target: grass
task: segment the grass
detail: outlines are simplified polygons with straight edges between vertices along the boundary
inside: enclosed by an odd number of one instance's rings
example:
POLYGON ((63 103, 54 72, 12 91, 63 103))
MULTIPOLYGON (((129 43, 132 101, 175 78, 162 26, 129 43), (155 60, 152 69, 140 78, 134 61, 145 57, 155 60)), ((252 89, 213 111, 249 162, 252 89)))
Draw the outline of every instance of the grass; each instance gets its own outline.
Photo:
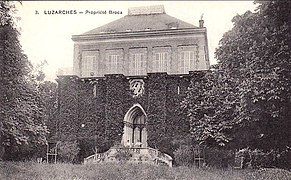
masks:
POLYGON ((291 172, 285 170, 279 169, 244 170, 236 170, 230 169, 224 170, 207 168, 209 169, 201 169, 185 167, 177 167, 171 168, 159 166, 123 164, 93 164, 89 165, 59 164, 40 164, 33 162, 0 162, 0 179, 3 180, 94 180, 124 180, 122 179, 131 180, 135 180, 139 179, 146 180, 156 179, 163 180, 178 180, 182 179, 189 180, 187 179, 200 180, 291 180, 291 172))

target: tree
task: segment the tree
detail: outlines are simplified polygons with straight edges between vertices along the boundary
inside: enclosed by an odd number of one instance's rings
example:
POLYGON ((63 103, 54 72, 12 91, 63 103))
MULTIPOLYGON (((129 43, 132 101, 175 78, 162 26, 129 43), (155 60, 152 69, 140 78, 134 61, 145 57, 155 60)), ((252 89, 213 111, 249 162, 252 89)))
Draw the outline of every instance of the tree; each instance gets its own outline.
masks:
POLYGON ((286 148, 290 135, 289 131, 290 127, 290 92, 291 83, 290 79, 291 75, 290 71, 291 67, 290 48, 288 44, 290 41, 290 26, 288 26, 288 15, 290 18, 290 2, 272 1, 261 2, 256 13, 247 12, 243 15, 234 17, 234 28, 224 35, 216 52, 217 59, 220 61, 221 67, 231 78, 239 78, 238 89, 238 97, 240 101, 238 108, 239 113, 235 120, 240 123, 244 127, 256 127, 255 135, 252 140, 252 147, 265 149, 276 148, 286 148))
POLYGON ((10 150, 5 153, 7 158, 14 153, 19 153, 22 147, 30 147, 46 143, 46 135, 47 131, 43 119, 44 113, 40 95, 36 85, 36 81, 31 76, 32 66, 27 57, 22 51, 20 43, 18 39, 19 34, 14 21, 13 13, 15 9, 14 5, 7 1, 1 1, 0 4, 1 21, 0 28, 0 36, 1 42, 0 46, 1 54, 0 58, 1 76, 0 82, 1 90, 1 127, 1 146, 10 150))
POLYGON ((232 148, 239 148, 246 147, 257 148, 265 150, 276 149, 284 150, 290 142, 290 138, 291 86, 291 72, 290 41, 290 11, 291 6, 290 2, 272 1, 260 2, 257 11, 254 13, 248 11, 242 15, 238 15, 233 18, 234 27, 229 32, 225 33, 215 54, 218 61, 217 69, 204 77, 204 83, 200 84, 191 83, 187 96, 181 105, 187 109, 191 127, 191 132, 198 141, 209 143, 213 145, 226 145, 232 148))
POLYGON ((182 102, 182 107, 188 112, 187 116, 189 117, 190 128, 190 132, 195 141, 199 143, 205 143, 212 146, 214 145, 225 146, 228 142, 232 140, 232 137, 229 130, 234 128, 235 124, 232 120, 236 115, 235 106, 236 108, 237 101, 235 97, 236 94, 232 94, 227 92, 235 92, 232 79, 225 76, 221 71, 216 70, 205 74, 206 75, 198 82, 195 80, 191 83, 188 89, 186 98, 182 102))
POLYGON ((48 64, 46 60, 44 60, 39 63, 36 64, 33 68, 30 74, 31 79, 33 79, 36 84, 35 84, 40 96, 42 105, 43 105, 43 113, 44 111, 43 121, 47 127, 48 133, 47 139, 51 140, 56 141, 57 132, 58 114, 58 107, 57 96, 58 90, 57 83, 55 82, 45 80, 45 73, 43 72, 43 68, 48 64))
POLYGON ((45 81, 40 84, 39 85, 40 96, 41 96, 44 107, 44 121, 46 125, 49 132, 49 134, 48 138, 51 139, 55 139, 57 134, 58 113, 57 100, 57 84, 54 82, 49 81, 45 81))

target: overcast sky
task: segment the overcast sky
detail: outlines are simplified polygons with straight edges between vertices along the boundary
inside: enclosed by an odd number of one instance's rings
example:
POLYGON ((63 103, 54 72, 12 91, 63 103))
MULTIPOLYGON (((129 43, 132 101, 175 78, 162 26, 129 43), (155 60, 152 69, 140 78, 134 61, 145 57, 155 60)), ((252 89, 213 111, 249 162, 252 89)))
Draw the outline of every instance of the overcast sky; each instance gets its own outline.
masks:
POLYGON ((33 63, 37 63, 45 59, 48 63, 44 70, 48 80, 53 80, 57 77, 55 75, 58 68, 72 66, 73 62, 73 42, 71 39, 72 35, 78 35, 127 15, 129 7, 133 7, 153 5, 164 5, 167 14, 197 26, 199 25, 198 21, 203 13, 204 25, 207 29, 210 58, 210 64, 215 64, 214 53, 219 41, 224 33, 231 29, 233 25, 231 19, 237 14, 242 14, 248 10, 254 11, 256 8, 252 1, 183 1, 107 1, 76 1, 72 2, 60 1, 61 2, 53 1, 23 1, 21 6, 18 2, 16 5, 18 10, 17 14, 22 19, 17 23, 21 33, 20 39, 24 52, 33 63), (106 10, 107 14, 51 14, 49 15, 44 13, 53 10, 63 10, 90 11, 95 11, 106 10), (119 11, 123 14, 108 14, 109 10, 119 11))

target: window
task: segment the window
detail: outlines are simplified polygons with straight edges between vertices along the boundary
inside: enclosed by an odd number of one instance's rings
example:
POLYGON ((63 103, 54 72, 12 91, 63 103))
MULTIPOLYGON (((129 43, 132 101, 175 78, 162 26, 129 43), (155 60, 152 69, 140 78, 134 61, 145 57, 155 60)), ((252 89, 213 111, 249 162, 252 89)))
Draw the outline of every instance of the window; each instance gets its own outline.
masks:
POLYGON ((117 74, 122 73, 122 63, 121 59, 119 55, 108 55, 107 64, 107 73, 112 74, 117 74))
POLYGON ((185 74, 189 73, 190 70, 193 70, 194 66, 194 51, 183 51, 181 52, 180 52, 179 56, 179 60, 178 69, 179 73, 181 73, 185 74))
POLYGON ((137 54, 132 54, 132 59, 131 63, 130 74, 135 75, 139 75, 146 74, 146 61, 145 57, 143 53, 135 53, 137 54))
POLYGON ((169 67, 169 57, 168 52, 159 52, 161 53, 156 53, 154 54, 153 63, 153 72, 167 72, 169 67))
POLYGON ((85 77, 94 76, 94 67, 96 67, 96 56, 85 56, 82 60, 82 68, 81 66, 82 72, 82 76, 85 77))

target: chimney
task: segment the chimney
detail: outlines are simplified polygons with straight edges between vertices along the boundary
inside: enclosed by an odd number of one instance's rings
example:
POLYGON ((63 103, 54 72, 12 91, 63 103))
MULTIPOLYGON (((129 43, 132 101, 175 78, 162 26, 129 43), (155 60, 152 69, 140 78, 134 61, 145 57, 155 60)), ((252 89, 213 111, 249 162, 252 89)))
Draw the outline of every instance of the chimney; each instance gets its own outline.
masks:
POLYGON ((204 27, 204 20, 203 19, 204 13, 202 13, 202 15, 200 17, 199 23, 199 27, 202 28, 204 27))
POLYGON ((199 27, 202 28, 204 27, 204 20, 200 19, 202 20, 199 20, 199 27))
POLYGON ((156 5, 152 6, 147 6, 137 7, 133 7, 128 9, 128 15, 141 15, 158 14, 164 14, 165 12, 164 6, 162 5, 156 5))

